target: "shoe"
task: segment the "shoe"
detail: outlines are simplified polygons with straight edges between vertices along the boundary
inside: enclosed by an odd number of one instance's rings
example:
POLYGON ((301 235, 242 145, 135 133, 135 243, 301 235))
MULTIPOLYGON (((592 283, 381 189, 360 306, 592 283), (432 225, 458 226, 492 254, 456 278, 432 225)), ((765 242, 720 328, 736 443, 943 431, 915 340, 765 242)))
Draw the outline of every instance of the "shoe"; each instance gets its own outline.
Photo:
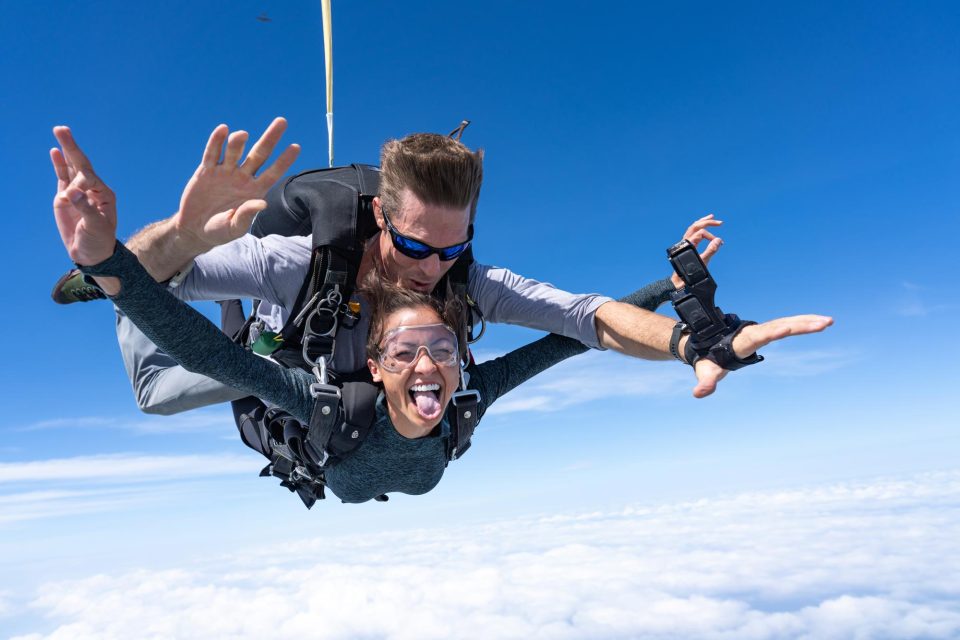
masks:
POLYGON ((77 269, 72 269, 61 277, 54 286, 51 296, 54 302, 60 304, 69 304, 77 302, 85 302, 100 299, 106 299, 106 295, 97 287, 85 281, 82 273, 77 269))

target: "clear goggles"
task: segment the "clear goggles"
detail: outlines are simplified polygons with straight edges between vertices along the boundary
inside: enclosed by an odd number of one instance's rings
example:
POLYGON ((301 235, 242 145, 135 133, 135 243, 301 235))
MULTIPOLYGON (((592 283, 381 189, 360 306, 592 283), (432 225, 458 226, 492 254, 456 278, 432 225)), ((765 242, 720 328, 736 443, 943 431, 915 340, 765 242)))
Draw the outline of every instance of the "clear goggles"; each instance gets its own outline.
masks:
POLYGON ((442 323, 424 325, 396 327, 385 334, 378 349, 378 362, 387 371, 397 373, 412 366, 418 360, 421 350, 425 350, 429 358, 438 366, 457 366, 459 359, 458 337, 450 327, 442 323))

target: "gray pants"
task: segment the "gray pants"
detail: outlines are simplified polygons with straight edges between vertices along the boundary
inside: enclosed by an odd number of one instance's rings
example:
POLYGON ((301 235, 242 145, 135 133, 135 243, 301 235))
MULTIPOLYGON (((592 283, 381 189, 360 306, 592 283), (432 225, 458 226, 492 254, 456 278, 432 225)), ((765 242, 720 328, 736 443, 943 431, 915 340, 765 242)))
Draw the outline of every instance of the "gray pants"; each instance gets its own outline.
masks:
POLYGON ((189 372, 179 365, 173 358, 159 350, 124 314, 117 309, 117 336, 125 367, 131 382, 140 411, 150 414, 169 415, 205 406, 236 400, 249 395, 205 376, 189 372))

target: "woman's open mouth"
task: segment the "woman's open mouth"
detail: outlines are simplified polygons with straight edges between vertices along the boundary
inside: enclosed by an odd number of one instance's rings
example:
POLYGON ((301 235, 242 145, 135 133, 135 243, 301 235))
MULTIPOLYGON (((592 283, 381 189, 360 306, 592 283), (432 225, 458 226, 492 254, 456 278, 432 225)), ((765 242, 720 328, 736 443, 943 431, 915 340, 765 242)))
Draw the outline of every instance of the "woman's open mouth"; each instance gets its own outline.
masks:
POLYGON ((427 420, 435 420, 442 414, 443 410, 440 401, 440 392, 441 388, 440 384, 434 383, 427 383, 425 384, 416 384, 411 386, 408 392, 417 409, 420 416, 427 420))

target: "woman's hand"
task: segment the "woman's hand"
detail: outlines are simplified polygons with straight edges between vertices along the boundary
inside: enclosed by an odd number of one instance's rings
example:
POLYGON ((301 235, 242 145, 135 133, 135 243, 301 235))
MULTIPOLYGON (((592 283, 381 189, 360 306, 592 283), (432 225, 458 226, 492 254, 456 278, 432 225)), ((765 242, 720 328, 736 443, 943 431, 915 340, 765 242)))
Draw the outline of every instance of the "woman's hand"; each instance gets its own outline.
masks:
POLYGON ((117 216, 115 194, 95 173, 89 161, 76 143, 69 128, 65 126, 56 126, 53 132, 61 148, 51 148, 50 155, 58 181, 57 192, 53 202, 55 219, 64 245, 71 259, 81 266, 93 265, 101 262, 113 255, 116 239, 117 216))

